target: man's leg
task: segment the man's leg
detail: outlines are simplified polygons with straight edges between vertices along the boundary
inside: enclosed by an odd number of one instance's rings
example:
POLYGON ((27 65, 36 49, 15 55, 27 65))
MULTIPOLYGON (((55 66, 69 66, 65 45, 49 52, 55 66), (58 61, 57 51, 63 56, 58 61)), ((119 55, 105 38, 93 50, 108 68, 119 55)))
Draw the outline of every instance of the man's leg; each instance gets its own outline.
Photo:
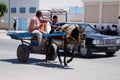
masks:
POLYGON ((42 37, 42 33, 38 30, 35 30, 31 33, 36 33, 36 34, 38 41, 38 45, 41 46, 42 37))

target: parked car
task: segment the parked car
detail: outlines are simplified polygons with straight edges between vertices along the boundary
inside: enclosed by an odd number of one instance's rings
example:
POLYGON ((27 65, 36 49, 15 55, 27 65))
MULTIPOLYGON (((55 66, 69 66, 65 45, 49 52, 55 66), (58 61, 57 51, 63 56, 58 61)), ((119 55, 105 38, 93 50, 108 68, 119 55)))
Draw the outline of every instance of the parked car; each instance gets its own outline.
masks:
MULTIPOLYGON (((76 23, 72 22, 67 23, 70 24, 77 24, 81 27, 83 28, 83 27, 87 26, 86 37, 86 46, 81 48, 79 46, 78 50, 79 54, 83 57, 91 57, 92 53, 95 52, 105 52, 107 56, 113 56, 120 48, 120 37, 118 36, 110 36, 101 34, 95 30, 92 26, 86 23, 78 23, 74 22, 76 23)), ((64 24, 66 23, 61 23, 61 25, 64 24)))

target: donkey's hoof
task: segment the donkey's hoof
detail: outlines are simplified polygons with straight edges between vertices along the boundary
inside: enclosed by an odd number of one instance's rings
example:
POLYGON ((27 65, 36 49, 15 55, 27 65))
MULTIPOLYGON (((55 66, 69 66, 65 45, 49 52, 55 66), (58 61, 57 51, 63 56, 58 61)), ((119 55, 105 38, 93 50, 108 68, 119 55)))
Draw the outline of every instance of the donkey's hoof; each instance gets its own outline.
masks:
POLYGON ((67 67, 68 66, 65 62, 64 66, 67 67))
POLYGON ((67 63, 70 63, 71 61, 72 60, 67 60, 67 63))
POLYGON ((60 65, 63 65, 61 62, 60 65))

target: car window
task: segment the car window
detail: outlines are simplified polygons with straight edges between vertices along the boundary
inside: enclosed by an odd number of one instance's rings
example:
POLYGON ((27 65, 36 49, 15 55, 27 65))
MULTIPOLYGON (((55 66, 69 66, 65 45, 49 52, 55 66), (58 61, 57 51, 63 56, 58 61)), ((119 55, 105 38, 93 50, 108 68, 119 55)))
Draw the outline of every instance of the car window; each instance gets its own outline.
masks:
POLYGON ((80 27, 85 28, 83 27, 87 26, 87 34, 88 34, 91 33, 89 34, 93 33, 95 34, 96 33, 97 33, 91 25, 87 24, 79 24, 80 27))

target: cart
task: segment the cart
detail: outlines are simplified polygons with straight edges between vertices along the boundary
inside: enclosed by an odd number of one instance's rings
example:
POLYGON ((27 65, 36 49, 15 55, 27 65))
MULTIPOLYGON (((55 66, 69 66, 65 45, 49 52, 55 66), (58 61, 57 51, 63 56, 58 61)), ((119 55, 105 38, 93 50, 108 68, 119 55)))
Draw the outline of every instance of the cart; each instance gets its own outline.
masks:
POLYGON ((59 37, 64 36, 62 37, 66 36, 66 33, 64 32, 58 32, 46 34, 41 35, 43 36, 43 41, 42 39, 43 47, 45 47, 41 50, 39 49, 38 44, 37 38, 35 33, 31 33, 27 31, 10 31, 6 34, 9 36, 13 39, 18 40, 22 41, 21 42, 21 45, 20 43, 17 49, 17 57, 20 62, 26 62, 30 59, 29 58, 30 53, 45 54, 48 53, 46 54, 50 54, 50 55, 46 57, 50 60, 55 60, 57 56, 57 45, 54 43, 52 43, 52 44, 48 46, 48 38, 51 37, 59 37))

